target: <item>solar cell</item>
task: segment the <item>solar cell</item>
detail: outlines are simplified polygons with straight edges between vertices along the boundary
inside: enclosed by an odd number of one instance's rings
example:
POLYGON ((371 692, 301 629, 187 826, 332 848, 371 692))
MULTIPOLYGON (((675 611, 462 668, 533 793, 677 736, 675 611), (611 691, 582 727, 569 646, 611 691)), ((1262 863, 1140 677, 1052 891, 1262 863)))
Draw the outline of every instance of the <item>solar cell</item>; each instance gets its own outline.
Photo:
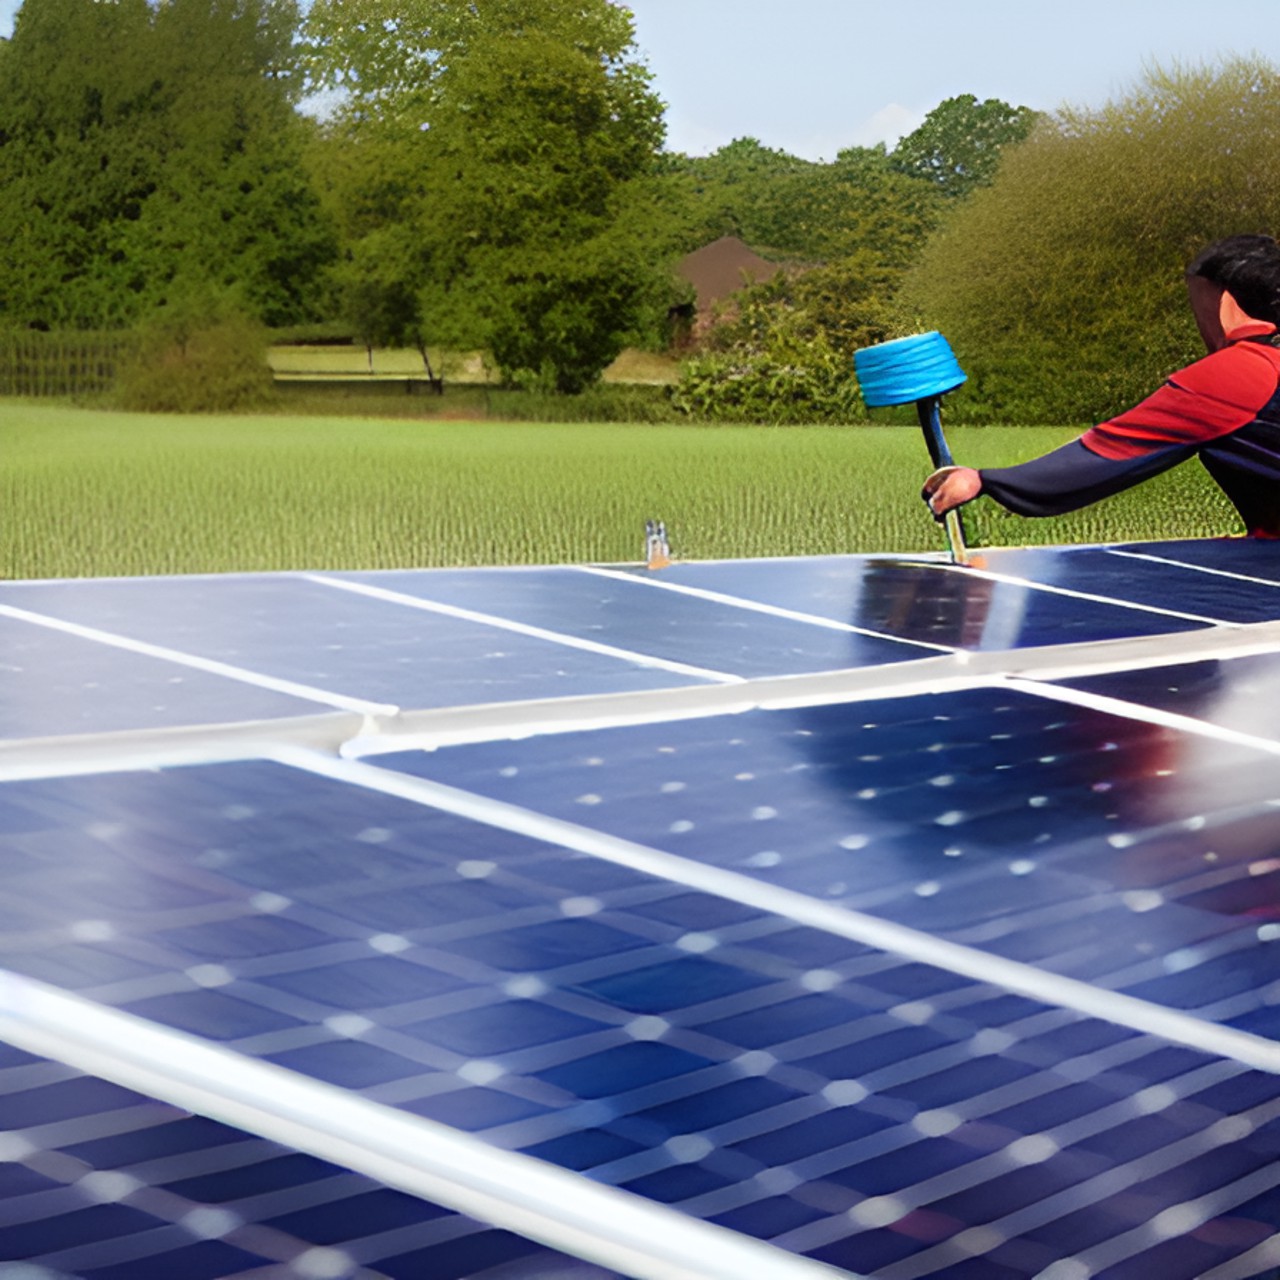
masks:
POLYGON ((1211 745, 1152 726, 1014 691, 981 690, 572 733, 551 754, 544 743, 495 742, 381 757, 381 764, 832 902, 1122 991, 1140 992, 1229 1024, 1280 1025, 1263 994, 1277 960, 1256 929, 1271 913, 1271 883, 1258 873, 1258 849, 1280 846, 1273 759, 1243 746, 1211 745), (1208 901, 1237 904, 1230 913, 1205 907, 1208 901))
POLYGON ((315 711, 314 703, 296 695, 239 681, 228 675, 177 666, 154 655, 114 647, 0 614, 0 662, 8 677, 0 685, 0 738, 12 739, 172 727, 212 721, 238 721, 302 715, 315 711))
POLYGON ((638 650, 673 662, 707 665, 743 677, 866 666, 927 656, 937 648, 895 638, 897 633, 875 634, 839 620, 827 627, 817 615, 787 616, 787 611, 744 610, 740 602, 729 603, 687 592, 656 596, 653 584, 668 581, 613 572, 565 568, 537 574, 519 570, 458 571, 340 575, 339 580, 373 586, 421 601, 476 609, 500 599, 503 616, 521 623, 544 627, 562 635, 638 650))
POLYGON ((1061 682, 1068 687, 1201 721, 1257 740, 1260 745, 1280 741, 1280 728, 1275 715, 1275 695, 1280 685, 1280 654, 1270 653, 1173 664, 1137 671, 1104 674, 1061 682))
MULTIPOLYGON (((1280 584, 1280 561, 1273 546, 1266 539, 1234 538, 1230 539, 1188 540, 1156 544, 1129 544, 1112 548, 1115 553, 1123 554, 1140 561, 1152 559, 1193 567, 1212 574, 1231 574, 1243 580, 1257 579, 1266 584, 1280 584)), ((1134 568, 1141 569, 1141 563, 1134 568)))
POLYGON ((675 566, 277 575, 0 586, 0 643, 60 693, 43 719, 26 690, 0 687, 1 980, 0 1062, 0 1259, 21 1257, 36 1276, 472 1277, 489 1280, 784 1276, 1264 1278, 1280 1264, 1280 992, 1275 734, 1260 714, 1278 649, 1276 592, 1256 542, 990 553, 982 569, 862 556, 675 566), (78 653, 104 664, 106 695, 76 689, 78 653), (182 675, 173 710, 154 695, 162 673, 182 675))
POLYGON ((381 1278, 474 1277, 478 1280, 609 1280, 615 1273, 553 1251, 296 1151, 6 1046, 0 1049, 0 1111, 7 1131, 0 1143, 0 1257, 4 1270, 23 1280, 171 1280, 175 1277, 252 1277, 256 1280, 377 1280, 381 1278))
MULTIPOLYGON (((1280 1106, 1280 1081, 1230 1062, 1133 1034, 1108 1037, 1080 1015, 1029 1000, 989 1015, 999 989, 849 942, 835 955, 787 919, 699 898, 668 882, 574 857, 556 847, 276 764, 248 764, 8 784, 6 801, 43 834, 40 875, 17 876, 2 892, 32 917, 5 957, 11 971, 39 977, 68 944, 104 957, 81 996, 403 1111, 481 1133, 497 1148, 527 1152, 698 1217, 735 1215, 741 1229, 856 1273, 920 1255, 923 1276, 953 1265, 963 1251, 917 1232, 912 1215, 980 1204, 988 1219, 1025 1221, 1016 1167, 1035 1165, 1061 1198, 1055 1216, 1090 1205, 1111 1168, 1147 1170, 1124 1135, 1143 1116, 1158 1115, 1163 1195, 1230 1199, 1238 1170, 1192 1140, 1204 1122, 1203 1090, 1241 1077, 1256 1095, 1244 1148, 1259 1144, 1261 1166, 1280 1106), (1047 1121, 1028 1101, 1083 1084, 1085 1096, 1047 1121), (264 918, 285 929, 252 933, 209 925, 264 918), (141 967, 129 978, 112 971, 117 956, 141 967), (80 829, 84 813, 98 815, 93 833, 80 829)), ((1052 1249, 993 1232, 980 1253, 1053 1262, 1052 1249)), ((245 1184, 239 1171, 178 1189, 199 1200, 245 1184)), ((1107 1236, 1139 1229, 1138 1199, 1107 1236)), ((951 1236, 975 1228, 976 1220, 949 1215, 951 1236)))
POLYGON ((298 575, 11 585, 0 588, 0 602, 57 622, 92 628, 134 644, 158 646, 201 662, 233 666, 246 679, 285 681, 318 704, 349 708, 354 701, 368 710, 454 705, 543 696, 581 695, 623 689, 649 689, 704 681, 708 676, 676 671, 616 654, 595 652, 485 623, 357 596, 298 575))
MULTIPOLYGON (((988 567, 962 570, 941 561, 925 562, 847 556, 674 565, 652 581, 659 587, 705 590, 813 615, 920 642, 956 648, 1006 650, 1069 642, 1092 642, 1128 636, 1167 634, 1208 625, 1213 620, 1187 614, 1182 605, 1139 607, 1125 595, 1108 598, 1098 595, 1089 574, 1067 574, 1053 554, 984 552, 988 567)), ((1122 581, 1131 570, 1121 567, 1111 576, 1122 581)))
MULTIPOLYGON (((1259 580, 1250 590, 1241 590, 1239 581, 1225 574, 1204 572, 1208 565, 1189 566, 1152 552, 1133 552, 1119 548, 1078 548, 1065 551, 1042 549, 1000 551, 995 558, 1001 572, 1030 577, 1064 589, 1104 596, 1136 606, 1185 614, 1214 621, 1243 623, 1273 620, 1280 605, 1275 586, 1259 580)), ((1233 544, 1227 542, 1219 563, 1230 564, 1233 544)))

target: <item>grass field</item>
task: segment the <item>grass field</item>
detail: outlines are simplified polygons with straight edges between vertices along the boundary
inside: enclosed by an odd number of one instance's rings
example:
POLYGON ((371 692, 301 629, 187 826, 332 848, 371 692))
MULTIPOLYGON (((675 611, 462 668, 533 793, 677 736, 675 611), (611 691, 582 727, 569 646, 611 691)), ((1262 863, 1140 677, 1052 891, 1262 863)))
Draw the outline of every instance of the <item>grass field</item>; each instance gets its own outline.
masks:
MULTIPOLYGON (((916 496, 928 462, 918 430, 880 426, 791 428, 422 422, 313 416, 173 417, 97 412, 37 401, 0 401, 0 575, 9 579, 293 569, 617 561, 641 558, 646 519, 665 520, 675 553, 685 559, 847 552, 901 552, 943 549, 944 541, 916 496)), ((1203 536, 1238 530, 1234 514, 1205 475, 1193 464, 1123 496, 1062 519, 1028 522, 980 500, 967 517, 974 545, 1011 545, 1203 536)), ((1063 429, 986 427, 950 430, 955 454, 973 465, 996 465, 1030 457, 1072 436, 1063 429)))

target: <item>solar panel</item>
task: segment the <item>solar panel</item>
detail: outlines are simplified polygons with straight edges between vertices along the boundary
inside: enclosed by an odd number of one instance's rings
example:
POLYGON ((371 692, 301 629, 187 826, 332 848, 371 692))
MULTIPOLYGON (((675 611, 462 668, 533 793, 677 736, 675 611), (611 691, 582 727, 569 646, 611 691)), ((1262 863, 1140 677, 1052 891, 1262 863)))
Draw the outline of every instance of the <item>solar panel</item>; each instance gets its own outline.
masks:
POLYGON ((8 1048, 0 1052, 0 1113, 8 1130, 3 1146, 4 1193, 0 1206, 0 1254, 8 1274, 30 1280, 67 1276, 137 1280, 238 1276, 292 1280, 331 1277, 562 1277, 567 1280, 602 1280, 616 1274, 576 1260, 339 1167, 51 1062, 8 1048))
POLYGON ((1260 1279, 1280 1268, 1280 803, 1268 693, 1280 669, 1280 561, 1264 543, 1226 541, 990 553, 972 569, 930 558, 832 557, 671 565, 290 574, 0 585, 0 848, 3 857, 0 1004, 0 1261, 26 1280, 169 1275, 510 1280, 825 1276, 1260 1279))

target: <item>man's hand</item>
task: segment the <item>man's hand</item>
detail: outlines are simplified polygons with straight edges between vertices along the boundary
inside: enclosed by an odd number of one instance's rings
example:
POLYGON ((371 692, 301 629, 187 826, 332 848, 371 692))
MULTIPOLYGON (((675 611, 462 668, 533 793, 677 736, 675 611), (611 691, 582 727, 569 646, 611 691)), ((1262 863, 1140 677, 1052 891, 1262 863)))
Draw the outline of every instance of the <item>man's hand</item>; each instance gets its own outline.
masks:
POLYGON ((936 519, 940 520, 950 511, 976 498, 982 491, 982 482, 978 470, 960 466, 948 466, 935 471, 924 483, 921 495, 936 519))

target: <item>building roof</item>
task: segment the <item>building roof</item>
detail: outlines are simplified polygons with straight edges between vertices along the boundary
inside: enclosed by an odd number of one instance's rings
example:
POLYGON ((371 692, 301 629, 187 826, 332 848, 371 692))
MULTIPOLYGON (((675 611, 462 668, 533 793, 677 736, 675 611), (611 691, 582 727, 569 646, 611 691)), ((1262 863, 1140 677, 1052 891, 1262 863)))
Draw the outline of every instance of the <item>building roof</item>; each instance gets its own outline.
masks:
POLYGON ((745 243, 735 236, 724 236, 683 257, 677 268, 680 275, 695 286, 697 311, 704 314, 716 303, 749 284, 766 282, 783 269, 781 265, 769 261, 752 251, 745 243))

